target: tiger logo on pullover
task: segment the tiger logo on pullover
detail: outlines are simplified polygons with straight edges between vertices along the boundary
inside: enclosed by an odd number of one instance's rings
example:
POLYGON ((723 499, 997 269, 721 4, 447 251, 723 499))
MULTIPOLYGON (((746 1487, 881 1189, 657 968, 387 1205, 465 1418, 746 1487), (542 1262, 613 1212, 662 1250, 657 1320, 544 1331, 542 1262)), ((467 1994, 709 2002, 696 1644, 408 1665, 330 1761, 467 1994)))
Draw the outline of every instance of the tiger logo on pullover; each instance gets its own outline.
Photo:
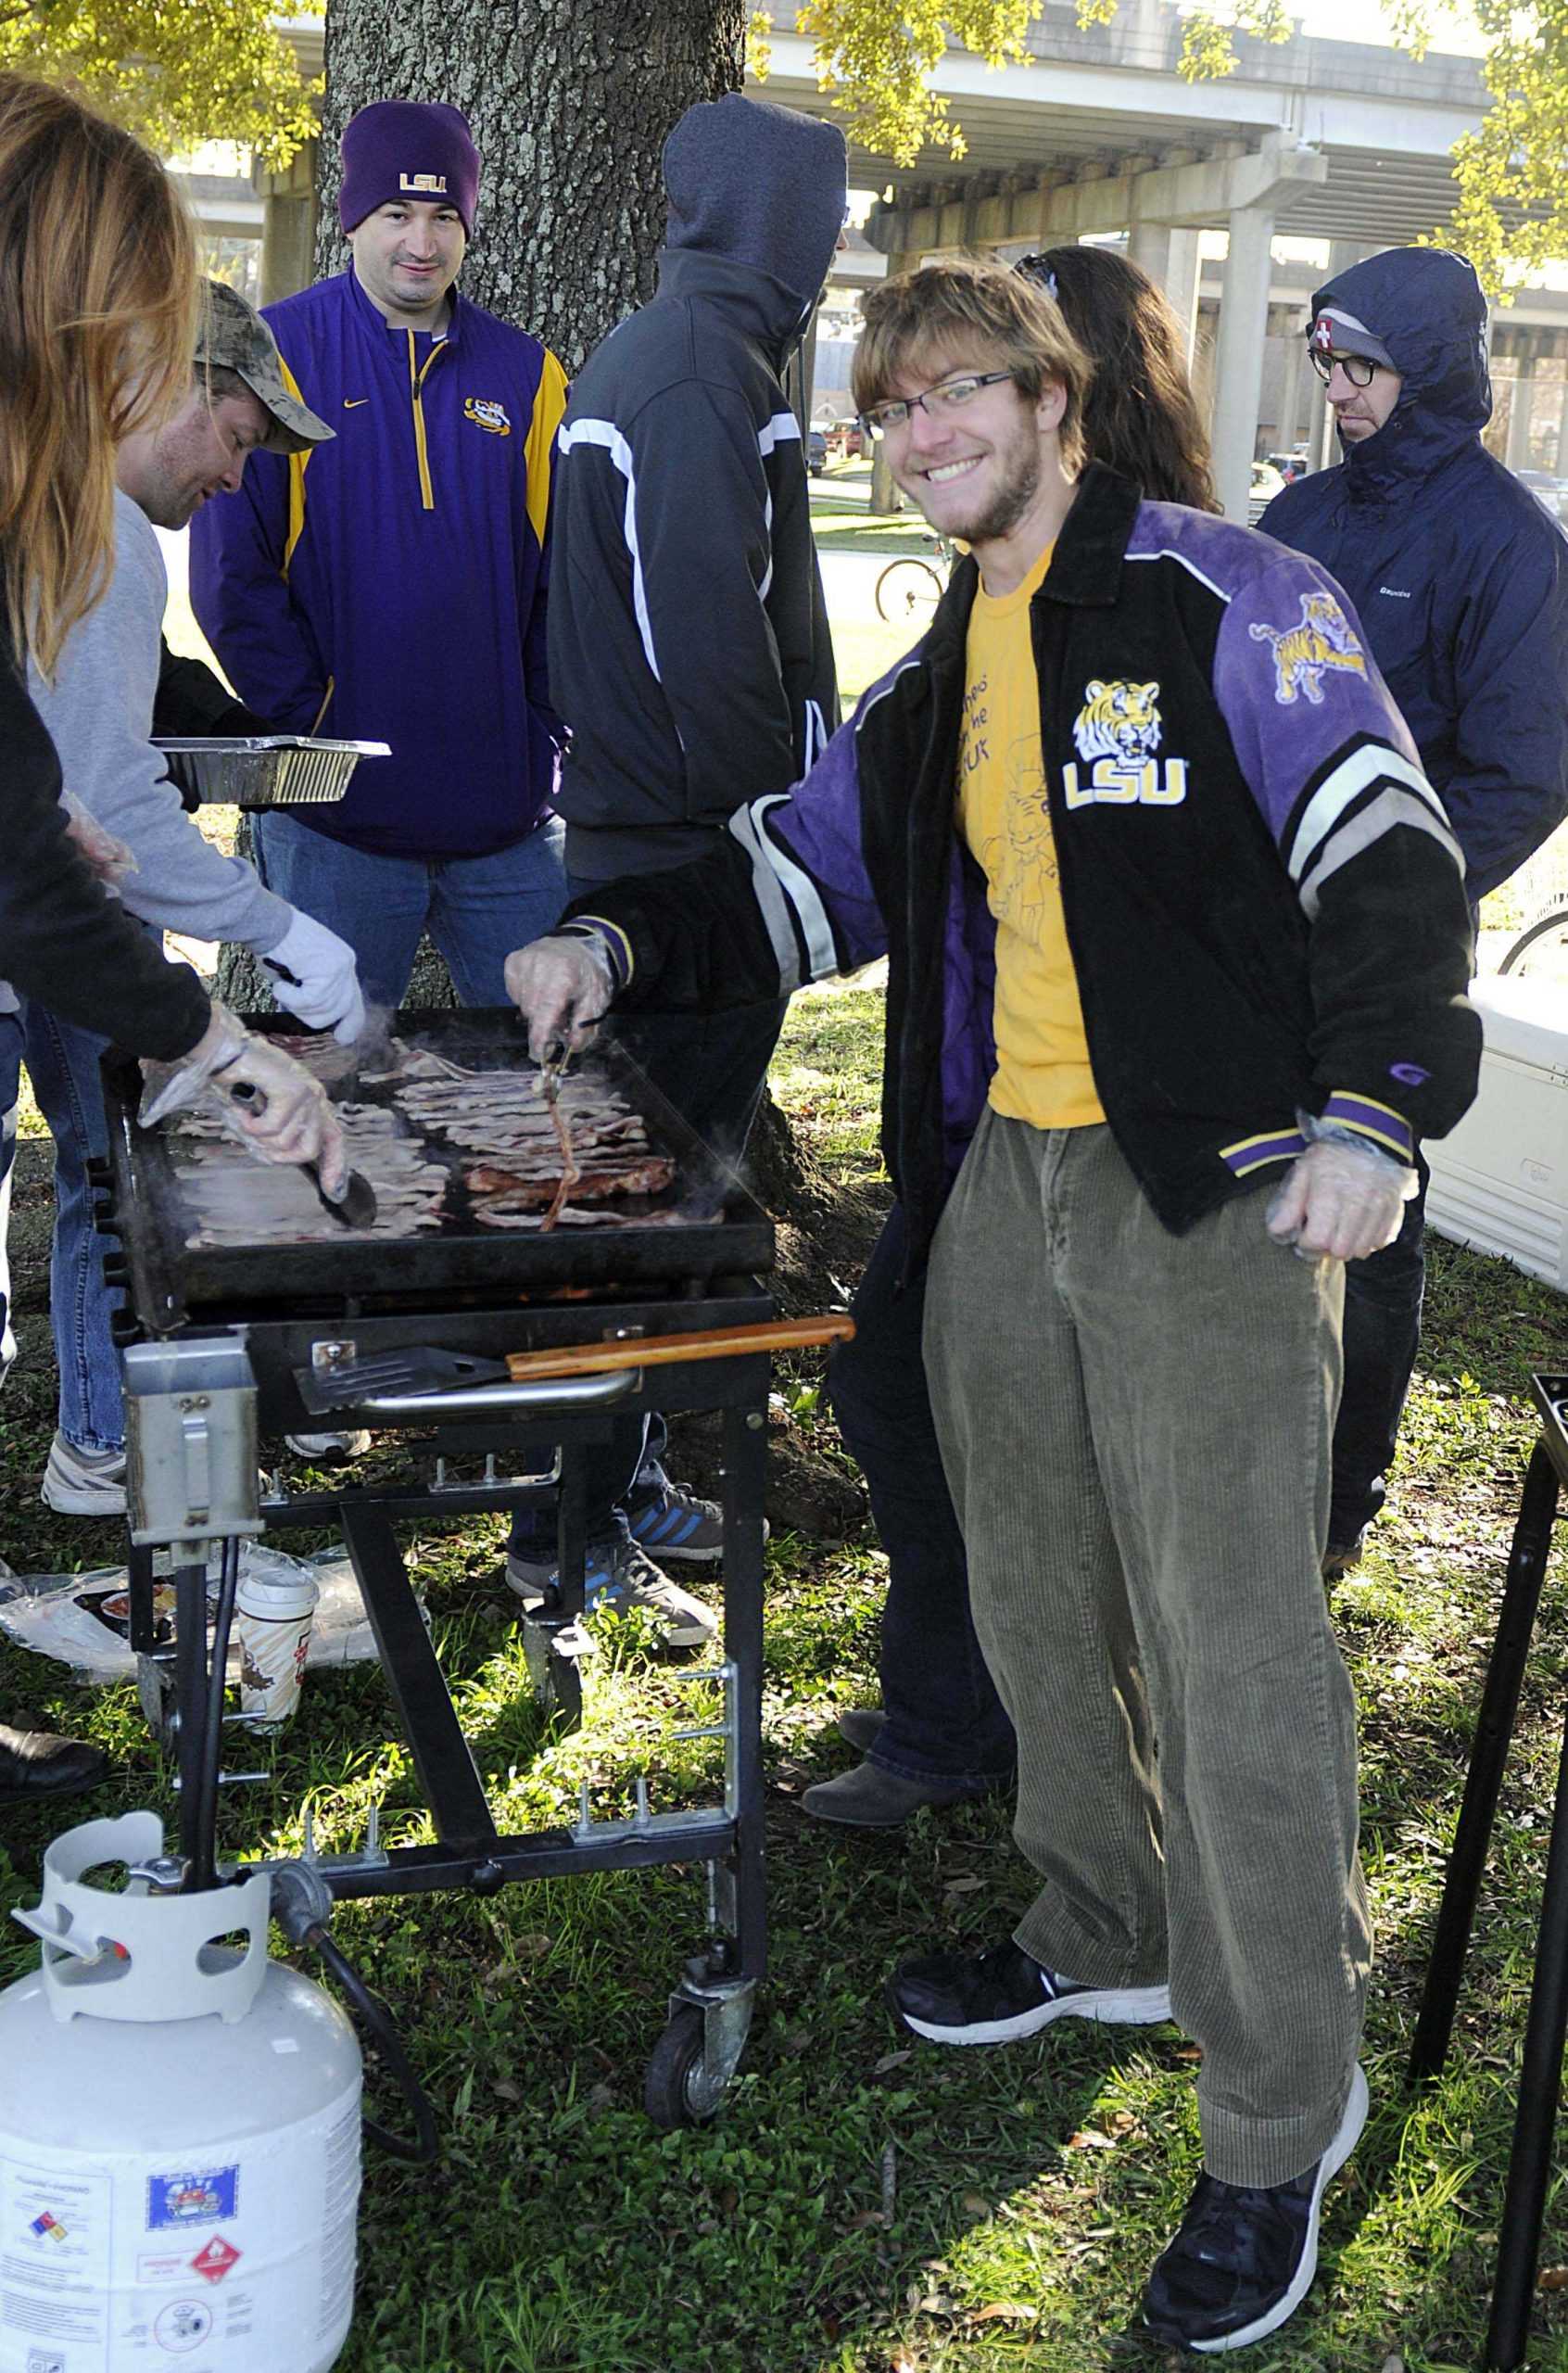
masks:
POLYGON ((1294 704, 1300 692, 1313 705, 1322 704, 1322 675, 1331 669, 1366 675, 1365 654, 1337 600, 1329 592, 1319 590, 1300 595, 1301 622, 1283 630, 1257 621, 1249 627, 1250 639, 1271 644, 1276 670, 1275 700, 1281 704, 1294 704))

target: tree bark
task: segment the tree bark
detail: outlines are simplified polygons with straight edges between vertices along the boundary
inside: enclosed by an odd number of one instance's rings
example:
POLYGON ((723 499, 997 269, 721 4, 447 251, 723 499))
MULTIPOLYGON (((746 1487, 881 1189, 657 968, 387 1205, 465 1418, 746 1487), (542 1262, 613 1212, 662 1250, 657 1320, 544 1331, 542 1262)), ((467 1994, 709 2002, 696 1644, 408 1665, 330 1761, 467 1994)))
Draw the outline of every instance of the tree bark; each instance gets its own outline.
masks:
MULTIPOLYGON (((657 9, 627 6, 625 0, 328 0, 319 183, 318 278, 345 270, 349 254, 337 222, 340 133, 358 108, 386 97, 454 103, 467 115, 482 161, 477 219, 459 285, 465 295, 546 342, 570 374, 615 324, 653 292, 653 259, 665 224, 660 157, 667 133, 689 106, 741 87, 747 0, 662 0, 657 9)), ((270 1009, 271 989, 248 950, 226 947, 219 962, 219 992, 239 1011, 270 1009)), ((413 1008, 457 1005, 446 966, 428 940, 423 943, 405 1002, 413 1008)), ((242 818, 239 853, 250 854, 249 828, 242 818)))

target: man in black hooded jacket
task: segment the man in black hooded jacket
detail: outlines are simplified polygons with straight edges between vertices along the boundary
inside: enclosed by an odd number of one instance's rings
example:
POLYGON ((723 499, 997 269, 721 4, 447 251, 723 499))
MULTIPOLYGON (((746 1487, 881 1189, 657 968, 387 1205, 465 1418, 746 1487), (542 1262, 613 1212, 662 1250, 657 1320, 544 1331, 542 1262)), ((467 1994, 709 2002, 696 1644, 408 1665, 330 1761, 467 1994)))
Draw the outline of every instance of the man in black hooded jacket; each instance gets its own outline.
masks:
MULTIPOLYGON (((655 297, 601 344, 576 378, 557 447, 549 653, 552 696, 572 732, 557 806, 566 821, 566 866, 574 896, 613 878, 681 867, 722 842, 732 811, 761 793, 784 792, 808 771, 840 721, 831 641, 812 534, 802 434, 782 381, 828 276, 847 220, 847 150, 837 127, 733 95, 689 108, 668 136, 662 162, 670 209, 655 297)), ((596 1512, 613 1492, 623 1512, 593 1515, 588 1598, 651 1607, 671 1645, 699 1645, 714 1629, 706 1610, 660 1574, 649 1559, 710 1562, 723 1551, 718 1509, 673 1485, 624 1424, 595 1482, 596 1512)), ((718 1015, 641 1013, 624 1034, 632 1053, 704 1140, 738 1159, 759 1102, 785 1004, 775 1000, 718 1015)), ((546 1587, 555 1558, 544 1511, 514 1528, 507 1573, 525 1602, 546 1587)))
MULTIPOLYGON (((1343 462, 1285 488, 1258 523, 1266 532, 1323 564, 1350 595, 1375 659, 1417 742, 1425 774, 1440 793, 1465 859, 1472 908, 1517 869, 1568 815, 1568 543, 1528 489, 1481 445, 1491 410, 1484 292, 1467 258, 1437 249, 1393 249, 1356 265, 1315 292, 1307 336, 1342 440, 1343 462)), ((1379 1511, 1420 1336, 1423 1183, 1393 1245, 1347 1268, 1343 1395, 1335 1431, 1327 1572, 1354 1564, 1366 1525, 1379 1511)))

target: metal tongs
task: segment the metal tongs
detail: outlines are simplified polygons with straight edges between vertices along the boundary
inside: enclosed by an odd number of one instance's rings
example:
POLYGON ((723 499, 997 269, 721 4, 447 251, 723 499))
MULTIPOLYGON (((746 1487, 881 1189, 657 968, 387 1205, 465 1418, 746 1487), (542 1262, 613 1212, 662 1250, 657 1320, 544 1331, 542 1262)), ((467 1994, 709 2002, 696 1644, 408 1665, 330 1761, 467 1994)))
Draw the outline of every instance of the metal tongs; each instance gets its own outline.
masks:
POLYGON ((546 1101, 553 1109, 558 1102, 560 1088, 567 1068, 570 1051, 565 1041, 558 1038, 549 1042, 540 1060, 538 1067, 540 1091, 546 1101))

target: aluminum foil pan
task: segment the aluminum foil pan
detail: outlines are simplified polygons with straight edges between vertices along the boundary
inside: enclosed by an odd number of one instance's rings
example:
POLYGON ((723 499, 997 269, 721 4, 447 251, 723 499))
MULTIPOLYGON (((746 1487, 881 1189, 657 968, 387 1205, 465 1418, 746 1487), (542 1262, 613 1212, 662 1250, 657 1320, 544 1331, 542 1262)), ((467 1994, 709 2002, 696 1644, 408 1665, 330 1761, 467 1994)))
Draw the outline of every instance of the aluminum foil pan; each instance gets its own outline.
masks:
POLYGON ((181 790, 202 805, 233 805, 247 810, 342 800, 360 757, 391 755, 385 742, 325 740, 294 736, 156 738, 153 745, 168 757, 170 774, 181 790))

